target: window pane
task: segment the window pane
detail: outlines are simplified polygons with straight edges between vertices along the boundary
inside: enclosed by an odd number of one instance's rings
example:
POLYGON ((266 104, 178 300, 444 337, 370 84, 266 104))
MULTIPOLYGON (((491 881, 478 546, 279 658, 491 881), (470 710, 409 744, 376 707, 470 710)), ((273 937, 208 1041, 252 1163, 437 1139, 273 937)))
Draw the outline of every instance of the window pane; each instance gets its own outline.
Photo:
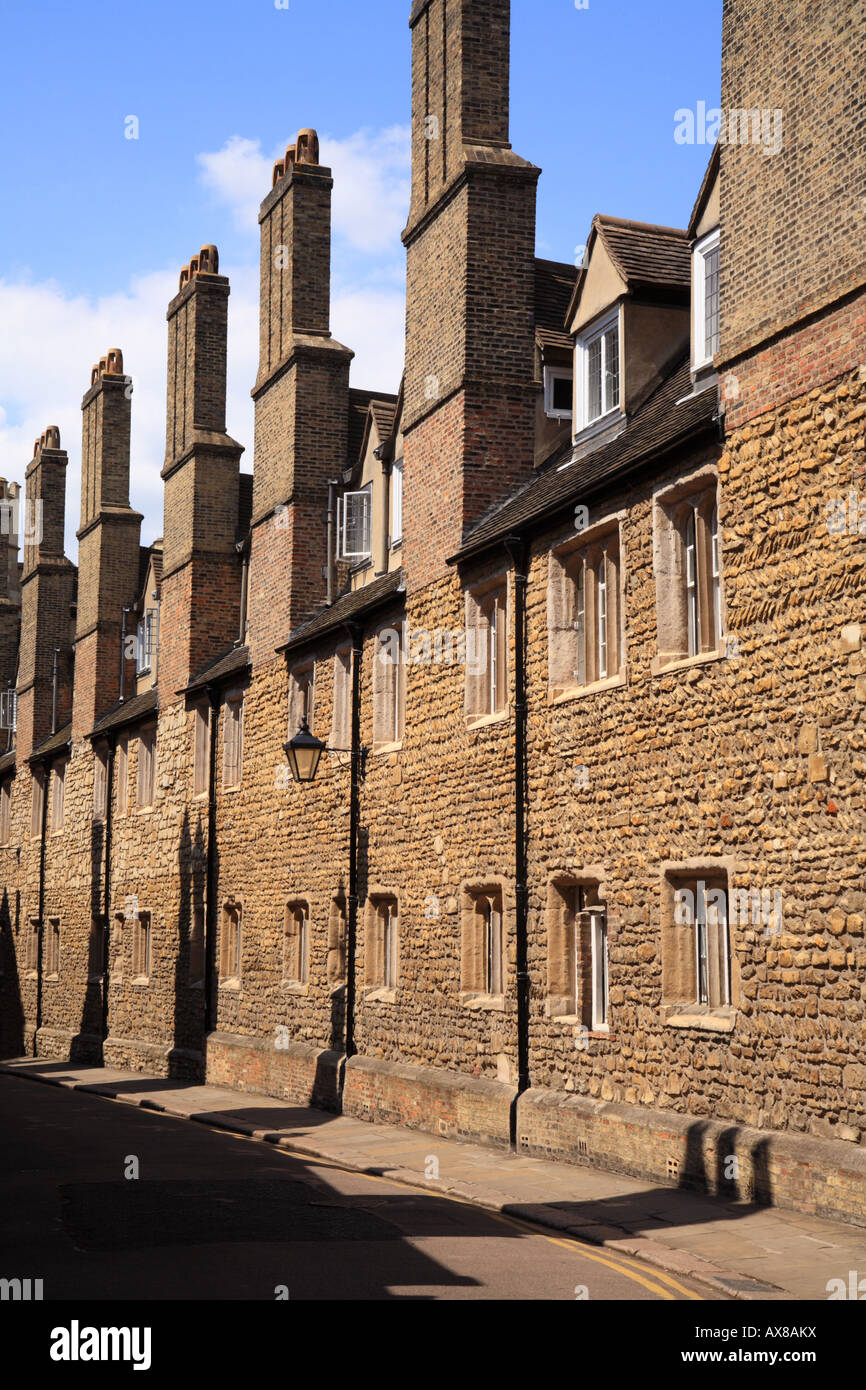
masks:
POLYGON ((601 366, 602 338, 598 338, 589 345, 587 352, 587 367, 588 371, 587 388, 587 418, 589 422, 598 418, 602 413, 602 375, 601 366))
POLYGON ((578 682, 582 685, 586 684, 586 627, 585 623, 586 609, 586 587, 585 564, 581 563, 577 572, 575 629, 577 634, 578 654, 578 668, 576 674, 578 682))
POLYGON ((696 526, 694 512, 690 510, 685 524, 684 549, 688 639, 688 655, 693 656, 698 654, 699 646, 696 538, 696 526))
POLYGON ((704 350, 706 357, 714 356, 719 350, 719 245, 715 244, 704 256, 705 337, 704 350))
POLYGON ((604 334, 605 376, 604 405, 605 412, 617 408, 619 404, 619 336, 618 325, 614 325, 604 334))
POLYGON ((392 531, 391 538, 392 544, 398 543, 402 538, 402 509, 403 487, 403 461, 399 460, 393 464, 391 488, 392 531))
POLYGON ((606 558, 603 554, 599 563, 597 574, 598 649, 598 668, 597 675, 599 679, 606 677, 608 648, 607 635, 607 591, 606 558))
POLYGON ((571 414, 572 402, 572 382, 570 377, 555 376, 553 380, 552 389, 552 404, 554 411, 571 414))

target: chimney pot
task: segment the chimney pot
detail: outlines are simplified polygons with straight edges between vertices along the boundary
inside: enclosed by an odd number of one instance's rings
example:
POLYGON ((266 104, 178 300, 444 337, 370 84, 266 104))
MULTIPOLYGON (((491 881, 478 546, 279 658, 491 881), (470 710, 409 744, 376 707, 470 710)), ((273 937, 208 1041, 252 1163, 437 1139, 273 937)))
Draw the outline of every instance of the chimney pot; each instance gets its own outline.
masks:
POLYGON ((60 436, 59 427, 51 426, 46 429, 44 437, 44 447, 60 450, 60 436))
POLYGON ((273 166, 272 183, 272 187, 276 185, 279 180, 284 176, 284 160, 277 160, 273 166))
POLYGON ((301 164, 307 164, 317 166, 319 162, 319 143, 317 133, 314 129, 307 128, 299 131, 296 146, 296 163, 301 164))
POLYGON ((121 349, 114 349, 110 349, 107 355, 107 374, 112 375, 123 375, 123 357, 121 349))
POLYGON ((219 268, 219 255, 217 247, 212 244, 207 244, 201 248, 199 255, 199 273, 218 274, 219 268))
POLYGON ((295 166, 297 155, 296 145, 292 145, 287 148, 284 158, 284 174, 288 175, 290 170, 295 166))
POLYGON ((188 265, 182 268, 180 272, 179 283, 179 289, 182 290, 190 278, 190 270, 188 265))

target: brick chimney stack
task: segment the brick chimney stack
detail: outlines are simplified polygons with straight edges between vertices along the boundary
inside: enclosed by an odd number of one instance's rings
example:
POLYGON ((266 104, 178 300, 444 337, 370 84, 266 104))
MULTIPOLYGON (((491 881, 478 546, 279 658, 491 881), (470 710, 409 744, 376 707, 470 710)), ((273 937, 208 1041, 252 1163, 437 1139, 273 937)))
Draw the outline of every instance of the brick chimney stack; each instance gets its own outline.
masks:
POLYGON ((273 171, 273 188, 261 205, 260 362, 255 390, 255 459, 250 584, 250 644, 254 665, 273 661, 277 644, 325 597, 327 483, 345 469, 347 454, 349 364, 353 353, 330 336, 331 170, 320 165, 317 132, 303 129, 273 171))
POLYGON ((178 293, 168 307, 168 371, 164 509, 164 538, 158 676, 161 706, 169 705, 193 674, 223 653, 237 637, 240 619, 241 569, 235 546, 239 512, 239 461, 244 447, 226 434, 226 369, 229 280, 220 274, 217 247, 208 244, 181 271, 178 293))
POLYGON ((6 479, 0 477, 0 580, 0 693, 15 685, 20 637, 21 595, 18 562, 18 539, 20 486, 16 483, 8 483, 6 479))
POLYGON ((83 738, 119 698, 123 606, 134 603, 138 584, 141 514, 132 510, 129 500, 131 408, 131 380, 124 375, 122 351, 113 348, 92 369, 90 387, 82 401, 82 462, 81 523, 77 534, 79 545, 79 580, 77 612, 73 739, 83 738))
POLYGON ((24 562, 21 583, 21 637, 18 686, 19 698, 16 749, 19 763, 51 734, 54 653, 58 649, 58 690, 57 729, 69 721, 71 710, 71 646, 73 631, 72 607, 76 590, 76 569, 64 555, 65 501, 67 454, 60 446, 59 428, 52 426, 35 442, 33 459, 25 471, 26 503, 22 528, 24 562))
POLYGON ((445 559, 458 548, 464 533, 486 508, 532 472, 534 436, 534 282, 536 167, 516 155, 508 144, 510 0, 417 0, 412 9, 412 187, 409 223, 402 237, 407 249, 407 325, 404 434, 404 522, 408 589, 416 590, 446 573, 445 559))

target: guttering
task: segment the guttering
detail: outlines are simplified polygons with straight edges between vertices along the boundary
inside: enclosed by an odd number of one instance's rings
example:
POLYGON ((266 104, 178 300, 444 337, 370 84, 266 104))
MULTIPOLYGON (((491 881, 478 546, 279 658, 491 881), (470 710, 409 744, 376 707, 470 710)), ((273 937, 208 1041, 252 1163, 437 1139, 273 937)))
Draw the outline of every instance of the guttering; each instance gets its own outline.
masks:
POLYGON ((512 1147, 517 1148, 517 1112, 520 1096, 530 1088, 530 975, 528 965, 528 942, 527 743, 528 714, 526 669, 527 623, 528 544, 524 535, 510 535, 503 540, 513 564, 515 677, 514 703, 515 709, 514 758, 514 841, 516 918, 515 925, 516 947, 518 1086, 510 1114, 510 1136, 512 1147))

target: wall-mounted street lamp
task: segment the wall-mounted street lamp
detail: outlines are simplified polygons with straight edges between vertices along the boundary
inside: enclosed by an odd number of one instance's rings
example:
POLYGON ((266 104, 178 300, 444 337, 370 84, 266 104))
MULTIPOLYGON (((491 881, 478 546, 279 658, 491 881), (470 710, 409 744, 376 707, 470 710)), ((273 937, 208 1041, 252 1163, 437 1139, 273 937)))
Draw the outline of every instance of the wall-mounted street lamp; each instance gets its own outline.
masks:
POLYGON ((294 780, 301 783, 309 783, 314 781, 322 753, 327 745, 315 737, 310 730, 305 716, 297 734, 283 745, 294 780))

